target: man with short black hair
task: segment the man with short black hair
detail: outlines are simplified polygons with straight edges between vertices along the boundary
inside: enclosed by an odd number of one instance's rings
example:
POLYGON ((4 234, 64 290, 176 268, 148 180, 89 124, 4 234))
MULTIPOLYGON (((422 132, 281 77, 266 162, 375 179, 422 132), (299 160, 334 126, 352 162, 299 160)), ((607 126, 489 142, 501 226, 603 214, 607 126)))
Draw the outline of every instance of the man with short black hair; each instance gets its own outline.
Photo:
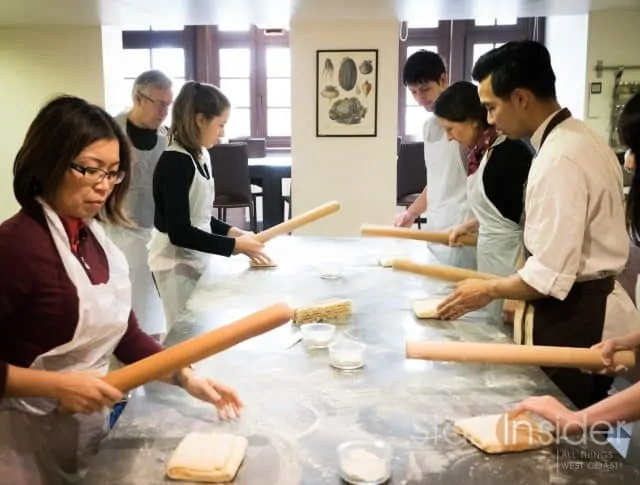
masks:
MULTIPOLYGON (((488 112, 488 122, 511 138, 530 137, 537 153, 530 170, 525 194, 524 225, 525 264, 515 275, 491 280, 467 280, 460 283, 455 291, 439 308, 439 315, 446 319, 455 319, 496 299, 520 300, 514 323, 515 343, 577 347, 589 347, 608 337, 627 334, 639 327, 637 313, 632 301, 614 278, 625 266, 628 254, 628 237, 625 227, 621 168, 614 153, 598 135, 560 106, 556 98, 555 78, 547 48, 531 40, 508 43, 482 56, 474 66, 473 77, 479 83, 479 95, 488 112)), ((606 397, 612 381, 611 377, 584 374, 579 369, 545 368, 545 372, 580 409, 606 397)))
MULTIPOLYGON (((397 217, 394 224, 401 227, 411 227, 416 218, 426 211, 427 230, 446 231, 466 221, 470 214, 466 192, 467 164, 463 149, 457 141, 449 141, 445 129, 437 123, 435 117, 431 116, 425 123, 423 129, 425 159, 428 184, 423 191, 410 207, 397 217)), ((403 83, 409 90, 418 104, 428 112, 432 113, 435 101, 448 84, 446 68, 443 59, 436 53, 420 49, 407 59, 403 69, 403 83)), ((428 244, 429 250, 441 264, 472 269, 476 268, 475 247, 452 247, 435 244, 428 244)))

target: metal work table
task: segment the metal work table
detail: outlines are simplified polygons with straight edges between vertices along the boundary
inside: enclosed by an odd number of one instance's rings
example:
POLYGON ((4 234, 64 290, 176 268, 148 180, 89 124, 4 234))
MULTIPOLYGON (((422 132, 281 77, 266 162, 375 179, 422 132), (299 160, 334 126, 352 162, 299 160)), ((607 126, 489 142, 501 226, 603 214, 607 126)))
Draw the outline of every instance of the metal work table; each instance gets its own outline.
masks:
POLYGON ((486 455, 452 432, 453 419, 503 412, 525 397, 541 394, 561 395, 539 368, 411 361, 404 359, 405 339, 481 341, 509 341, 502 329, 483 322, 482 313, 456 322, 416 321, 411 311, 411 299, 450 291, 443 283, 377 266, 379 256, 400 255, 426 260, 425 246, 416 242, 373 239, 326 239, 282 237, 268 243, 268 251, 280 265, 276 269, 250 270, 245 258, 212 258, 212 263, 189 302, 188 309, 169 336, 167 344, 175 344, 281 300, 297 307, 328 298, 353 298, 355 315, 338 331, 368 344, 365 368, 351 373, 330 368, 326 350, 308 350, 300 343, 287 349, 297 331, 288 324, 196 364, 198 374, 207 375, 235 387, 246 405, 238 421, 219 423, 212 407, 195 400, 178 388, 156 383, 137 390, 93 463, 85 484, 151 485, 171 482, 165 478, 165 464, 182 437, 190 431, 223 430, 248 436, 248 453, 234 482, 238 485, 312 485, 341 483, 336 448, 343 440, 381 438, 393 447, 392 477, 389 483, 406 485, 429 484, 451 485, 582 484, 640 483, 640 472, 624 463, 610 445, 560 443, 544 450, 493 456, 486 455), (345 265, 342 278, 332 280, 320 279, 319 271, 334 260, 345 265))

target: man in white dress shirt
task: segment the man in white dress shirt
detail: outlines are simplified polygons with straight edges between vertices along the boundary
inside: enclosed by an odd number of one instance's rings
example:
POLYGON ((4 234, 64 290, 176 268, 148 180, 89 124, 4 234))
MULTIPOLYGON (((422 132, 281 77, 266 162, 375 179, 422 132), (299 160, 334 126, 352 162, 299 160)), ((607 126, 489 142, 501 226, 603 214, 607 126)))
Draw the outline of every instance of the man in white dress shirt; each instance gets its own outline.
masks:
MULTIPOLYGON (((635 308, 627 294, 615 281, 615 276, 624 268, 628 254, 629 240, 625 227, 621 168, 614 153, 598 135, 560 106, 556 99, 555 78, 547 48, 531 40, 508 43, 482 56, 474 66, 473 77, 479 84, 479 95, 488 112, 488 121, 511 138, 530 137, 537 154, 530 169, 525 198, 524 225, 525 265, 514 275, 489 281, 467 280, 459 284, 456 290, 439 308, 441 318, 452 319, 484 306, 494 299, 520 300, 514 323, 514 339, 516 343, 576 347, 589 347, 607 337, 628 333, 637 321, 635 308)), ((585 374, 577 369, 545 368, 545 372, 578 407, 585 407, 604 398, 612 382, 610 377, 585 374)))

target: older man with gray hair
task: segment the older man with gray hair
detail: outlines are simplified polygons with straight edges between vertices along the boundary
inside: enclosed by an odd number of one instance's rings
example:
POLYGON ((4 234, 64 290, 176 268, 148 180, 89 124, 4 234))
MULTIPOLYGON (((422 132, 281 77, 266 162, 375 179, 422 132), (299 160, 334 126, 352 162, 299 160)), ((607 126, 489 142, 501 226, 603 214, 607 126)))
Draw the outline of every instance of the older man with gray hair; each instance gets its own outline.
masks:
POLYGON ((157 163, 167 144, 166 128, 162 125, 173 101, 172 80, 160 71, 150 70, 139 75, 134 82, 132 93, 133 108, 117 116, 116 120, 125 131, 131 144, 132 154, 132 168, 130 186, 125 202, 125 206, 129 216, 137 227, 130 228, 109 228, 109 235, 114 242, 125 254, 129 263, 132 286, 132 306, 138 317, 142 330, 159 340, 163 339, 166 332, 166 326, 162 306, 152 274, 147 263, 147 248, 154 222, 154 205, 152 191, 153 174, 157 163))

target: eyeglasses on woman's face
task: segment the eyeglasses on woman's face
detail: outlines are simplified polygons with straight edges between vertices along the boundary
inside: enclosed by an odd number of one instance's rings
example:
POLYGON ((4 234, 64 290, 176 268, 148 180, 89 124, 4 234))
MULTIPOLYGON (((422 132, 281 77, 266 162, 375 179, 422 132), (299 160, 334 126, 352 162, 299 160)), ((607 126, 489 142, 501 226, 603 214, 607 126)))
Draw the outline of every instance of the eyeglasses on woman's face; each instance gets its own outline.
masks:
POLYGON ((89 184, 97 184, 102 182, 106 178, 113 185, 121 183, 124 179, 126 174, 124 170, 109 171, 96 167, 87 166, 74 162, 70 164, 71 169, 83 175, 83 179, 89 184))

